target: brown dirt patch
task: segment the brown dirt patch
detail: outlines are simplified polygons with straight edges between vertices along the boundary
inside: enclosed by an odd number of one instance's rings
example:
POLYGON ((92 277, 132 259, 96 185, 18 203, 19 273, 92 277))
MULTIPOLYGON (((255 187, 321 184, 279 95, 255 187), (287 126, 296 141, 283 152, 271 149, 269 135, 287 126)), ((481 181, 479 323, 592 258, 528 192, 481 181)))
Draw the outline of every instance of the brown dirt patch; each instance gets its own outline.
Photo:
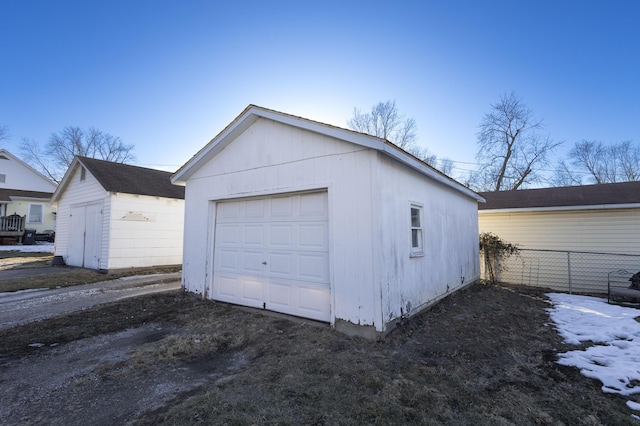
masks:
POLYGON ((196 424, 391 424, 628 424, 633 420, 622 396, 602 394, 599 383, 581 376, 576 369, 555 365, 556 353, 567 349, 551 326, 545 308, 550 306, 540 293, 477 284, 452 295, 428 311, 406 322, 380 343, 346 337, 324 325, 204 300, 179 292, 140 297, 0 332, 0 416, 5 422, 25 424, 196 424))

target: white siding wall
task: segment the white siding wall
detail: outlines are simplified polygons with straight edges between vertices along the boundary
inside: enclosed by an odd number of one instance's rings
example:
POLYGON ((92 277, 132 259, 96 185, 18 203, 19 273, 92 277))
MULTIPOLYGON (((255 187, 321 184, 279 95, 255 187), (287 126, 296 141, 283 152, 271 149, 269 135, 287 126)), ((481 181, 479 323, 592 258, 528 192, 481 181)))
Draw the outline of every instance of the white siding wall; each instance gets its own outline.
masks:
POLYGON ((79 167, 78 166, 69 180, 68 185, 58 200, 55 248, 54 255, 61 256, 66 260, 68 252, 69 234, 70 230, 73 225, 70 218, 71 206, 99 202, 103 202, 102 227, 102 243, 99 269, 109 269, 108 258, 109 219, 110 199, 107 193, 91 174, 87 172, 85 180, 80 181, 79 167))
POLYGON ((608 209, 604 210, 584 210, 545 212, 495 213, 479 211, 479 232, 492 232, 507 241, 518 245, 522 248, 632 254, 640 254, 640 209, 608 209))
POLYGON ((183 270, 183 285, 190 291, 207 294, 210 283, 211 251, 213 238, 212 229, 215 205, 211 200, 223 200, 228 198, 294 192, 328 187, 331 278, 333 293, 332 309, 334 318, 362 325, 372 325, 382 331, 379 296, 380 292, 373 275, 373 244, 376 236, 371 214, 374 207, 371 186, 375 152, 341 141, 264 119, 261 118, 190 178, 186 186, 185 238, 183 270))
POLYGON ((45 192, 54 192, 56 188, 55 184, 49 181, 37 172, 8 156, 8 159, 0 159, 0 173, 5 175, 5 182, 0 182, 0 188, 4 188, 21 190, 45 192))
POLYGON ((478 236, 477 202, 443 185, 435 183, 418 173, 409 170, 398 162, 381 155, 380 204, 381 218, 380 227, 377 232, 378 264, 380 268, 381 287, 386 295, 383 310, 384 320, 388 322, 405 315, 417 313, 420 308, 431 304, 464 285, 474 282, 480 278, 478 236), (410 207, 412 203, 423 205, 424 256, 411 257, 410 207))
POLYGON ((142 267, 164 265, 176 265, 182 263, 183 228, 184 220, 184 200, 117 193, 111 195, 109 258, 109 268, 114 269, 132 267, 142 267))

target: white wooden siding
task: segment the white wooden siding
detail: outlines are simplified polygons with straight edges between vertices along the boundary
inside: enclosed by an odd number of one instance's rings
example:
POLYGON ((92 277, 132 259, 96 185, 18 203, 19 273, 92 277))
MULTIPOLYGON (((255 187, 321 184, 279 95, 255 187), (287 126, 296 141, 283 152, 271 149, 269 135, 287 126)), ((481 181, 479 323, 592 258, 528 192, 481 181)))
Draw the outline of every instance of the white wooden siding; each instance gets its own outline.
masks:
POLYGON ((48 192, 52 193, 56 190, 56 185, 26 165, 8 155, 8 159, 0 159, 0 174, 6 175, 5 181, 0 183, 0 188, 4 188, 29 191, 48 192))
POLYGON ((69 180, 69 184, 58 201, 56 235, 54 255, 63 257, 67 261, 69 237, 73 224, 70 217, 71 211, 71 206, 101 202, 103 207, 102 222, 102 233, 101 252, 99 265, 99 269, 108 269, 108 248, 109 228, 108 230, 110 201, 107 193, 97 181, 90 173, 86 173, 86 179, 80 182, 80 177, 79 168, 77 168, 69 180))
POLYGON ((110 196, 111 204, 109 224, 110 234, 108 253, 109 263, 109 268, 113 269, 131 267, 141 267, 163 265, 176 265, 182 263, 183 228, 184 220, 184 200, 169 198, 146 196, 117 193, 110 196))
POLYGON ((523 248, 610 253, 640 254, 640 209, 607 209, 605 210, 585 210, 546 212, 494 213, 487 211, 479 211, 479 232, 492 232, 507 241, 518 245, 523 248))
POLYGON ((477 202, 443 185, 435 183, 419 173, 408 170, 396 161, 380 155, 380 174, 379 185, 381 192, 379 209, 382 213, 378 233, 378 241, 375 246, 377 253, 381 286, 386 295, 382 313, 385 319, 392 320, 403 315, 411 315, 465 285, 473 282, 480 278, 478 237, 477 202), (423 220, 424 256, 411 257, 411 232, 410 210, 413 202, 423 206, 423 220))

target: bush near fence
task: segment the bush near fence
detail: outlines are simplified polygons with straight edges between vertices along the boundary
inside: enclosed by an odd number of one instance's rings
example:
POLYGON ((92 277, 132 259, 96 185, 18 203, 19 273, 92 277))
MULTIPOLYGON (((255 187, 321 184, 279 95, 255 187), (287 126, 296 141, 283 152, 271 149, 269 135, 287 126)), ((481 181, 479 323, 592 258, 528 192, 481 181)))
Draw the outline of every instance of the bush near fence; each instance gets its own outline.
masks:
MULTIPOLYGON (((607 294, 607 279, 610 272, 624 269, 633 273, 640 271, 640 255, 588 252, 524 249, 520 248, 520 254, 503 260, 504 270, 498 275, 498 281, 507 284, 548 288, 553 290, 572 293, 607 294)), ((484 265, 484 259, 480 262, 484 265)))

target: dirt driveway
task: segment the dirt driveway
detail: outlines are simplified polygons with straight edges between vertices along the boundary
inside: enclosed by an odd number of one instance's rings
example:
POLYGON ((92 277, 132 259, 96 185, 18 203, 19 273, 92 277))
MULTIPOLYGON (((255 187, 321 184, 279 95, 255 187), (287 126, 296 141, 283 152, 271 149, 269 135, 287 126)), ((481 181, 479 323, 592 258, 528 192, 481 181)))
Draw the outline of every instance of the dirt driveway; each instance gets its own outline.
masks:
MULTIPOLYGON (((50 289, 37 289, 0 293, 0 329, 40 320, 89 308, 101 304, 152 293, 175 290, 180 288, 180 272, 168 274, 158 274, 124 277, 120 279, 75 286, 50 289)), ((26 269, 20 269, 13 271, 2 271, 6 274, 10 272, 21 273, 24 279, 28 279, 31 272, 41 275, 50 268, 42 268, 32 270, 26 269)), ((59 272, 55 268, 51 268, 52 273, 59 272)))

